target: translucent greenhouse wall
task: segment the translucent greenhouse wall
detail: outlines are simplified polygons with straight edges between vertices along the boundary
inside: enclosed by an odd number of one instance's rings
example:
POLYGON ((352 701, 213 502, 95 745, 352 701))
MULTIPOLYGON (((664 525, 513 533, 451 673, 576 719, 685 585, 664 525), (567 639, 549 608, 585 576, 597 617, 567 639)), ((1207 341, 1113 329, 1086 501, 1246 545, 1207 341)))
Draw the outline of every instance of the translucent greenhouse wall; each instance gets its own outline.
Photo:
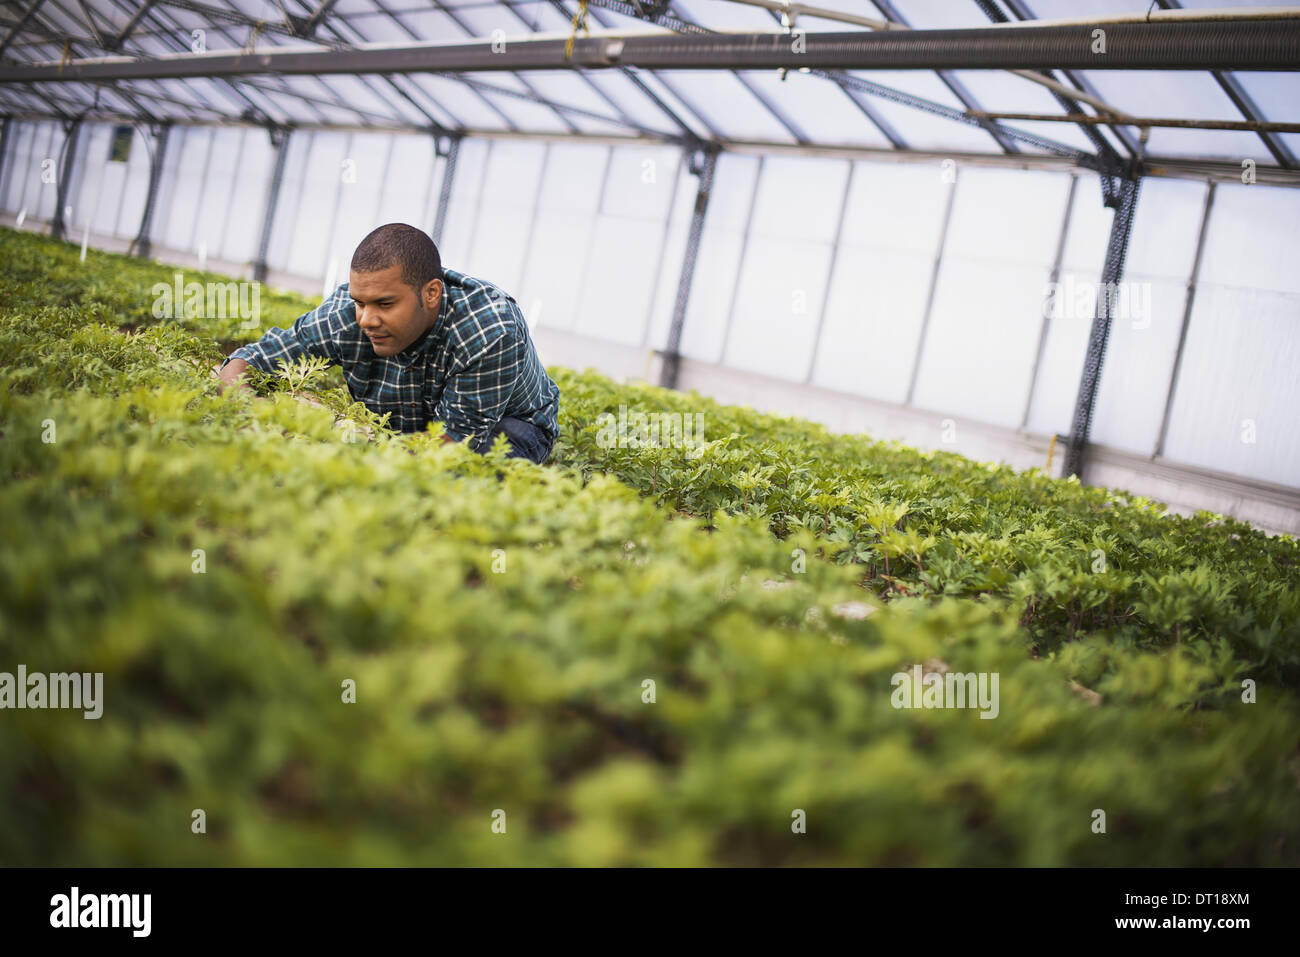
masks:
POLYGON ((5 209, 46 222, 53 218, 57 195, 57 174, 65 136, 59 124, 52 122, 13 123, 6 155, 3 159, 3 180, 0 184, 0 192, 4 196, 5 209))
MULTIPOLYGON (((1068 433, 1092 316, 1087 290, 1099 280, 1112 215, 1092 174, 904 161, 722 153, 718 161, 681 342, 683 357, 781 383, 804 385, 1039 436, 1068 433), (1045 308, 1054 277, 1058 310, 1045 308)), ((1150 178, 1141 187, 1125 276, 1133 294, 1113 322, 1095 407, 1091 441, 1130 453, 1300 490, 1300 440, 1293 420, 1300 398, 1300 189, 1219 183, 1209 204, 1207 182, 1150 178), (1187 304, 1206 209, 1209 215, 1190 313, 1187 304)), ((491 280, 514 294, 531 325, 647 353, 665 348, 697 185, 676 147, 506 138, 463 140, 440 245, 446 266, 491 280)), ((301 131, 292 134, 267 259, 273 276, 302 277, 324 290, 345 280, 352 251, 367 231, 398 220, 432 232, 445 165, 429 135, 301 131)), ((246 268, 256 256, 275 152, 265 131, 236 127, 176 127, 171 134, 152 233, 155 245, 246 268)), ((128 163, 109 160, 110 126, 84 126, 70 201, 69 238, 130 240, 138 232, 149 176, 149 144, 136 135, 128 163)), ((0 186, 6 213, 46 222, 53 215, 55 184, 41 181, 41 160, 58 158, 63 136, 57 123, 14 122, 0 186)))
POLYGON ((259 130, 214 127, 173 129, 168 145, 152 235, 156 245, 201 253, 203 257, 238 263, 252 259, 256 254, 267 184, 273 158, 267 135, 259 130))

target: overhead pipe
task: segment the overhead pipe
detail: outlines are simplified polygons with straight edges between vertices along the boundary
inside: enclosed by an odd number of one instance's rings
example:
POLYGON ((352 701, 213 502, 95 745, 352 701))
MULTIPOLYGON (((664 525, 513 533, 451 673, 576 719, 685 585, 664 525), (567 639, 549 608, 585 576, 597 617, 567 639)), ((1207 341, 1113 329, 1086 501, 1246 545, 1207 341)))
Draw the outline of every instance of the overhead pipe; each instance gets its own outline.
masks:
POLYGON ((649 69, 792 69, 807 68, 884 70, 1039 69, 1300 71, 1300 20, 1283 19, 1064 26, 1023 29, 1000 27, 934 30, 718 34, 608 34, 583 38, 509 39, 504 49, 493 41, 372 45, 346 50, 279 50, 166 56, 143 60, 121 57, 76 60, 65 64, 0 64, 0 82, 82 82, 102 80, 234 77, 271 73, 286 75, 503 71, 637 67, 649 69))
MULTIPOLYGON (((1167 22, 1247 20, 1252 19, 1277 19, 1300 17, 1300 6, 1265 7, 1202 9, 1168 8, 1135 13, 1073 18, 1036 18, 1020 21, 1005 21, 999 25, 1011 28, 1090 24, 1167 22)), ((730 0, 730 2, 761 7, 790 17, 807 16, 853 23, 877 30, 911 29, 894 21, 845 13, 841 11, 802 3, 797 0, 730 0)))
POLYGON ((1140 117, 1126 114, 1121 118, 1074 113, 1056 114, 995 112, 971 110, 968 114, 979 119, 1043 122, 1057 122, 1088 125, 1119 125, 1143 128, 1165 128, 1228 131, 1290 133, 1300 133, 1300 123, 1245 120, 1220 120, 1140 117))

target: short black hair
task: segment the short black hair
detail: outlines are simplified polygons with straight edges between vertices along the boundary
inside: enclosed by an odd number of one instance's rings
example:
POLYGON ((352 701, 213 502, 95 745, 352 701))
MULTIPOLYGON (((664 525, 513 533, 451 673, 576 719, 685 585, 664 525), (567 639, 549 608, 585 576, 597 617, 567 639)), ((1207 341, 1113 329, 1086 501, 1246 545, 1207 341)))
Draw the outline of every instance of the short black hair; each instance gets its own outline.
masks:
POLYGON ((390 223, 376 228, 363 239, 354 252, 351 262, 351 269, 360 272, 378 272, 396 265, 401 266, 401 282, 415 288, 417 299, 430 280, 444 280, 439 251, 432 239, 422 230, 404 223, 390 223))

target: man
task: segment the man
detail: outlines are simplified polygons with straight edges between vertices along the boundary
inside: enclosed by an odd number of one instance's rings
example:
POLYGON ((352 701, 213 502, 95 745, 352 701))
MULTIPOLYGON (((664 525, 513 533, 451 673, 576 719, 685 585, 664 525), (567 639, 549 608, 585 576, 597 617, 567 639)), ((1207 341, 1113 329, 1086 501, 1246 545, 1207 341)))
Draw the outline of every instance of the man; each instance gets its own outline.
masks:
POLYGON ((469 440, 474 451, 487 452, 497 434, 504 433, 510 444, 509 456, 545 462, 556 440, 559 391, 538 358, 526 324, 515 300, 491 283, 442 267, 439 251, 427 234, 412 226, 397 223, 380 226, 364 238, 353 254, 349 281, 338 287, 319 307, 297 319, 289 330, 273 327, 259 341, 236 349, 219 367, 220 391, 230 385, 249 386, 240 378, 249 365, 271 373, 280 359, 293 361, 302 356, 319 356, 342 368, 351 396, 378 414, 392 412, 389 426, 404 432, 421 432, 431 420, 443 422, 446 442, 469 440))

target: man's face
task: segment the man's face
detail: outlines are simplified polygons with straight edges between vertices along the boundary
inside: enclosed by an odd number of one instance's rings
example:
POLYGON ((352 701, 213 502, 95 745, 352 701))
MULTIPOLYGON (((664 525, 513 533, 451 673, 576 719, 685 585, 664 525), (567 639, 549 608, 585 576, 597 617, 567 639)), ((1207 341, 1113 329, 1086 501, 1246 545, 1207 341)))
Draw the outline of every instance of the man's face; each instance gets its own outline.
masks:
POLYGON ((376 355, 391 356, 401 352, 432 327, 438 316, 443 292, 441 281, 433 280, 425 285, 420 297, 411 286, 401 282, 401 265, 394 265, 384 270, 366 273, 350 271, 349 281, 350 293, 354 301, 358 325, 367 336, 376 355))

